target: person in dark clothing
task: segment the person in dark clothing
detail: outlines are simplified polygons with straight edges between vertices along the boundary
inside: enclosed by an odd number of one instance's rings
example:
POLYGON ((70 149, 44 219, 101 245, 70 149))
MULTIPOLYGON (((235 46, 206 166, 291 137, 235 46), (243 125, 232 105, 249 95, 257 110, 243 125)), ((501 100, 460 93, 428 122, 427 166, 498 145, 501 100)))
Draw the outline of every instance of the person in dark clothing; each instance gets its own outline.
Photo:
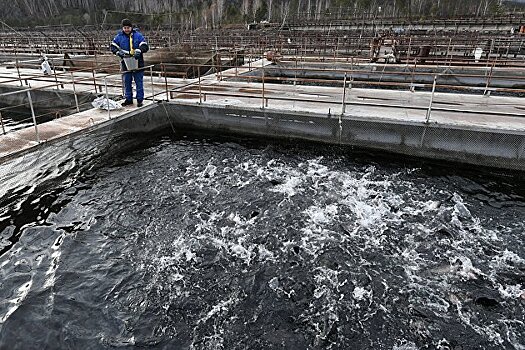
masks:
POLYGON ((115 37, 111 43, 110 48, 113 53, 121 58, 121 66, 123 74, 125 89, 125 101, 122 105, 124 106, 133 104, 132 80, 135 80, 137 105, 139 107, 143 106, 144 92, 143 82, 144 72, 143 70, 144 64, 143 54, 149 50, 149 47, 143 35, 135 28, 133 28, 132 22, 128 19, 123 19, 121 24, 122 28, 115 37), (138 69, 132 70, 128 69, 124 61, 124 57, 132 57, 138 61, 138 69))

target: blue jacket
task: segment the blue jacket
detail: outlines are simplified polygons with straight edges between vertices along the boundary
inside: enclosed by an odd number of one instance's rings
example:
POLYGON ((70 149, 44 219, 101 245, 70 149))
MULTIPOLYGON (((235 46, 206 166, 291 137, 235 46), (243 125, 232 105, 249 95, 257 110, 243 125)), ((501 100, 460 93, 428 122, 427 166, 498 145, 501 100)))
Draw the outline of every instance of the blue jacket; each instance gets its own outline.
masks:
MULTIPOLYGON (((133 49, 141 49, 141 54, 138 60, 139 67, 144 67, 144 60, 142 54, 146 53, 150 49, 144 37, 137 29, 133 29, 130 34, 132 37, 132 43, 133 49)), ((115 37, 112 42, 110 46, 111 51, 116 55, 120 51, 118 50, 123 50, 128 55, 130 51, 130 37, 121 30, 115 37)), ((124 62, 121 62, 123 69, 125 70, 124 62)))

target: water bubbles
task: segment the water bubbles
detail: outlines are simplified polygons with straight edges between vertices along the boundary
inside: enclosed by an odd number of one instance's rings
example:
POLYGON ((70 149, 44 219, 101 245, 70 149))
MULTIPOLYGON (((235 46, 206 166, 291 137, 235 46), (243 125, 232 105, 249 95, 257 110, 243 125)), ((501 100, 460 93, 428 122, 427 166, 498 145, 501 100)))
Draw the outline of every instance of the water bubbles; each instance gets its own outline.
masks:
POLYGON ((244 247, 240 244, 233 244, 229 246, 229 250, 231 254, 239 259, 244 261, 245 263, 249 265, 252 259, 252 252, 244 247))
POLYGON ((294 196, 301 191, 299 187, 302 183, 302 181, 300 177, 290 176, 281 184, 279 184, 272 188, 271 191, 280 193, 284 194, 288 197, 292 197, 294 196))
POLYGON ((279 287, 279 281, 277 277, 273 277, 268 283, 269 287, 274 291, 276 291, 279 287))
POLYGON ((522 298, 525 294, 525 288, 523 288, 521 284, 517 284, 515 285, 505 285, 507 286, 500 285, 498 289, 499 292, 502 298, 511 299, 522 298))
POLYGON ((338 213, 338 206, 335 204, 331 204, 323 208, 316 206, 311 206, 302 213, 307 215, 310 222, 315 225, 324 224, 328 224, 332 222, 338 213))
POLYGON ((369 300, 370 299, 372 295, 372 291, 367 290, 363 287, 355 287, 353 292, 352 293, 352 297, 357 301, 369 300))
POLYGON ((211 164, 207 164, 207 165, 203 171, 199 174, 199 178, 209 178, 213 177, 216 173, 217 172, 217 168, 215 165, 211 164))
POLYGON ((466 207, 463 202, 463 200, 459 194, 455 193, 454 192, 452 199, 455 204, 454 207, 454 213, 461 218, 468 218, 472 217, 470 212, 466 207))
MULTIPOLYGON (((71 202, 51 220, 65 236, 52 235, 48 243, 50 264, 53 258, 59 259, 52 287, 63 292, 52 304, 63 308, 64 294, 79 297, 96 310, 106 310, 101 325, 88 324, 91 317, 83 317, 82 325, 105 339, 133 340, 135 344, 161 344, 171 348, 211 349, 276 348, 378 348, 408 350, 429 347, 446 349, 457 345, 453 339, 464 339, 470 348, 517 347, 525 338, 522 322, 524 289, 521 279, 523 247, 519 239, 524 227, 518 210, 509 207, 510 223, 477 202, 446 177, 430 177, 420 169, 403 169, 355 163, 347 157, 318 150, 309 155, 300 147, 291 152, 272 144, 262 150, 241 145, 185 140, 158 145, 151 151, 129 156, 125 164, 104 171, 91 188, 70 192, 71 202)), ((36 277, 31 288, 37 291, 45 284, 46 258, 32 265, 36 277)), ((64 327, 65 336, 76 339, 75 333, 64 327)), ((23 293, 16 288, 28 280, 21 280, 13 290, 15 296, 23 293)), ((54 313, 44 320, 59 323, 54 313)), ((1 262, 3 271, 15 264, 1 262)), ((19 249, 20 257, 29 254, 19 249)))
POLYGON ((392 350, 419 350, 419 349, 414 342, 403 339, 403 340, 398 341, 392 348, 392 350))
POLYGON ((474 267, 470 258, 463 256, 459 256, 451 259, 450 264, 454 267, 457 274, 467 279, 475 279, 479 276, 485 275, 480 270, 474 267))

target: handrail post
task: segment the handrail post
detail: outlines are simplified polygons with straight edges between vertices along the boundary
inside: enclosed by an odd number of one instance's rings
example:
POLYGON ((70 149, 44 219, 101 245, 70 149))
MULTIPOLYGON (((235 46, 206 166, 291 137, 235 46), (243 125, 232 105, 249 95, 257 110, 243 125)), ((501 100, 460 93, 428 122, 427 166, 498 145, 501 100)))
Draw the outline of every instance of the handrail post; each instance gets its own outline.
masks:
POLYGON ((77 111, 78 112, 80 112, 79 106, 78 99, 76 91, 75 83, 74 79, 73 72, 71 72, 72 84, 73 91, 74 93, 75 103, 77 111))
POLYGON ((410 90, 411 92, 415 92, 414 79, 415 73, 417 66, 417 60, 418 59, 414 58, 414 65, 411 76, 410 90))
POLYGON ((341 114, 344 114, 346 111, 346 91, 347 77, 347 73, 345 70, 344 77, 343 87, 342 102, 342 109, 341 114))
MULTIPOLYGON (((53 69, 54 76, 57 90, 59 90, 59 85, 57 76, 55 67, 53 61, 51 61, 53 69)), ((62 88, 64 88, 63 84, 62 83, 62 88)))
POLYGON ((198 79, 199 95, 199 104, 202 104, 202 100, 201 85, 201 78, 200 71, 201 67, 199 64, 198 71, 198 79))
POLYGON ((153 85, 153 66, 150 66, 150 78, 151 82, 152 96, 152 102, 155 102, 154 83, 153 85))
POLYGON ((30 90, 27 90, 27 94, 31 111, 33 121, 35 129, 36 137, 38 143, 40 143, 40 139, 38 130, 36 118, 31 95, 30 90))
POLYGON ((19 65, 19 60, 20 59, 16 58, 16 65, 18 77, 20 82, 20 86, 24 86, 23 85, 20 72, 19 65))
POLYGON ((105 77, 104 78, 105 94, 107 107, 108 113, 108 118, 111 119, 111 116, 109 102, 108 90, 107 83, 107 76, 105 77))
POLYGON ((298 64, 298 60, 296 55, 295 61, 295 65, 294 74, 295 72, 294 86, 298 85, 297 84, 297 78, 298 64))
POLYGON ((213 46, 212 48, 211 63, 211 68, 215 70, 215 73, 217 73, 216 68, 214 62, 215 62, 214 55, 215 54, 214 51, 213 46))
POLYGON ((430 102, 426 115, 425 125, 421 136, 420 143, 420 147, 423 147, 423 145, 427 130, 429 126, 429 122, 431 113, 431 111, 435 89, 437 77, 435 74, 434 79, 434 80, 430 102))
POLYGON ((166 67, 164 63, 162 63, 162 69, 164 74, 166 97, 167 101, 169 102, 170 97, 169 96, 168 87, 167 76, 166 67))
POLYGON ((264 56, 262 60, 261 59, 262 65, 262 103, 261 108, 264 109, 265 107, 265 78, 264 61, 264 56))
POLYGON ((426 117, 426 121, 424 122, 428 123, 431 115, 431 113, 433 101, 435 90, 436 85, 437 75, 435 75, 431 94, 429 106, 427 110, 426 117))
POLYGON ((234 60, 235 68, 235 77, 237 77, 238 73, 238 58, 237 51, 235 47, 235 46, 234 44, 234 48, 235 52, 234 50, 235 56, 234 60))
POLYGON ((354 57, 351 57, 351 68, 350 81, 349 88, 352 89, 353 82, 354 80, 353 76, 354 70, 354 57))
POLYGON ((96 94, 98 93, 97 88, 96 78, 95 74, 95 70, 93 68, 92 73, 94 85, 95 93, 96 94))
POLYGON ((493 61, 493 63, 490 70, 489 74, 487 77, 486 85, 483 94, 484 96, 488 95, 486 94, 491 92, 488 91, 490 83, 492 78, 494 66, 495 66, 497 58, 493 61))
POLYGON ((120 72, 120 76, 121 80, 120 78, 121 84, 121 96, 124 97, 126 96, 125 91, 125 83, 124 74, 121 70, 120 72))
POLYGON ((407 53, 406 63, 408 66, 410 59, 411 49, 412 35, 411 37, 410 35, 409 42, 407 53))

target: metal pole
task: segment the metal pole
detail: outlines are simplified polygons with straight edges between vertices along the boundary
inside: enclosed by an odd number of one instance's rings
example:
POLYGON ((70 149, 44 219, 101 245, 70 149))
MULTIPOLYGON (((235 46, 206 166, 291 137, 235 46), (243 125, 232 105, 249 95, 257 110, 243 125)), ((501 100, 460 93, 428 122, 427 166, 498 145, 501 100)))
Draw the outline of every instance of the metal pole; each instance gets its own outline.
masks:
POLYGON ((488 90, 491 80, 493 73, 493 71, 497 58, 493 61, 493 63, 490 70, 489 77, 488 75, 487 80, 485 88, 483 95, 486 96, 488 91, 488 90))
POLYGON ((222 61, 220 53, 217 53, 217 56, 216 61, 218 65, 218 80, 221 81, 222 81, 222 61))
MULTIPOLYGON (((523 46, 523 40, 521 40, 520 43, 520 45, 517 52, 518 52, 518 56, 521 52, 521 50, 523 46)), ((525 59, 525 56, 524 57, 525 59)))
POLYGON ((200 70, 201 66, 199 66, 198 69, 198 78, 199 94, 199 104, 202 104, 202 100, 201 87, 201 79, 200 70))
MULTIPOLYGON (((53 61, 51 61, 53 67, 53 71, 56 85, 57 90, 59 90, 59 86, 56 72, 53 61)), ((62 88, 64 88, 63 84, 62 83, 62 88)))
POLYGON ((412 37, 410 36, 408 49, 407 53, 407 57, 406 61, 407 65, 409 64, 411 51, 411 47, 412 37))
POLYGON ((264 109, 265 105, 265 78, 264 61, 264 56, 262 60, 261 59, 262 65, 262 104, 261 108, 264 109))
POLYGON ((414 59, 414 66, 412 72, 411 79, 410 90, 411 92, 415 92, 415 88, 413 84, 414 84, 414 77, 417 66, 417 59, 414 59))
POLYGON ((215 52, 216 58, 215 56, 216 72, 216 76, 217 80, 219 80, 223 78, 219 78, 220 70, 220 56, 218 50, 218 45, 217 36, 215 36, 215 52))
POLYGON ((124 97, 126 96, 125 91, 125 87, 124 74, 121 70, 120 74, 121 80, 121 96, 124 97))
POLYGON ((435 91, 437 76, 438 75, 435 75, 433 84, 431 96, 429 106, 426 115, 426 123, 428 123, 430 118, 432 108, 433 100, 434 95, 435 91))
POLYGON ((163 63, 162 65, 162 69, 164 73, 165 83, 166 98, 169 103, 169 96, 168 87, 167 76, 166 67, 163 63))
POLYGON ((235 46, 235 43, 234 45, 234 50, 235 50, 234 52, 235 56, 234 60, 235 64, 235 77, 237 77, 238 73, 238 55, 237 50, 235 46))
POLYGON ((150 67, 150 78, 151 82, 152 96, 152 101, 155 102, 154 83, 153 85, 153 72, 152 68, 154 67, 150 67))
POLYGON ((2 114, 0 111, 0 123, 2 130, 3 134, 5 135, 6 133, 3 121, 2 114))
POLYGON ((344 75, 343 89, 342 100, 342 110, 341 114, 344 114, 346 110, 346 103, 345 105, 346 97, 346 88, 347 76, 347 72, 345 72, 344 75))
POLYGON ((37 125, 36 118, 32 101, 30 90, 27 90, 27 94, 29 102, 32 115, 33 122, 34 124, 37 142, 40 143, 40 139, 37 125))
POLYGON ((16 61, 16 65, 18 76, 20 82, 20 86, 24 86, 23 85, 21 77, 19 66, 19 61, 17 57, 16 61))
POLYGON ((95 70, 92 70, 92 74, 93 78, 94 86, 95 93, 98 93, 97 88, 95 73, 95 70))
POLYGON ((75 103, 77 111, 78 112, 80 112, 78 101, 78 98, 76 92, 75 83, 74 79, 73 72, 71 72, 72 84, 73 91, 74 93, 75 103))
POLYGON ((455 50, 455 43, 452 47, 452 49, 449 56, 448 61, 449 59, 449 63, 448 65, 450 70, 451 64, 452 66, 453 53, 455 50))
POLYGON ((491 39, 491 43, 488 55, 487 56, 487 60, 491 58, 490 57, 494 48, 494 43, 495 43, 494 39, 491 39))
POLYGON ((349 88, 351 89, 352 88, 353 80, 354 64, 354 57, 351 57, 351 72, 349 88))
POLYGON ((448 42, 446 57, 447 57, 447 59, 450 54, 450 48, 452 40, 452 36, 449 40, 449 44, 448 42))
POLYGON ((434 80, 432 92, 430 102, 429 107, 427 111, 426 116, 425 126, 423 132, 421 136, 420 145, 420 147, 423 147, 424 139, 426 135, 427 130, 429 125, 429 121, 431 113, 431 111, 433 100, 434 93, 436 84, 437 76, 438 75, 435 75, 434 80))
POLYGON ((296 86, 297 82, 297 74, 298 66, 297 51, 296 52, 295 65, 295 69, 294 74, 295 72, 294 86, 296 86))
POLYGON ((211 65, 211 66, 215 71, 215 72, 217 76, 217 71, 215 65, 214 61, 215 63, 214 54, 215 56, 214 49, 213 47, 212 47, 211 65))
POLYGON ((105 94, 107 106, 108 114, 108 118, 111 119, 110 109, 109 104, 109 100, 107 84, 107 76, 105 77, 104 78, 105 94))

